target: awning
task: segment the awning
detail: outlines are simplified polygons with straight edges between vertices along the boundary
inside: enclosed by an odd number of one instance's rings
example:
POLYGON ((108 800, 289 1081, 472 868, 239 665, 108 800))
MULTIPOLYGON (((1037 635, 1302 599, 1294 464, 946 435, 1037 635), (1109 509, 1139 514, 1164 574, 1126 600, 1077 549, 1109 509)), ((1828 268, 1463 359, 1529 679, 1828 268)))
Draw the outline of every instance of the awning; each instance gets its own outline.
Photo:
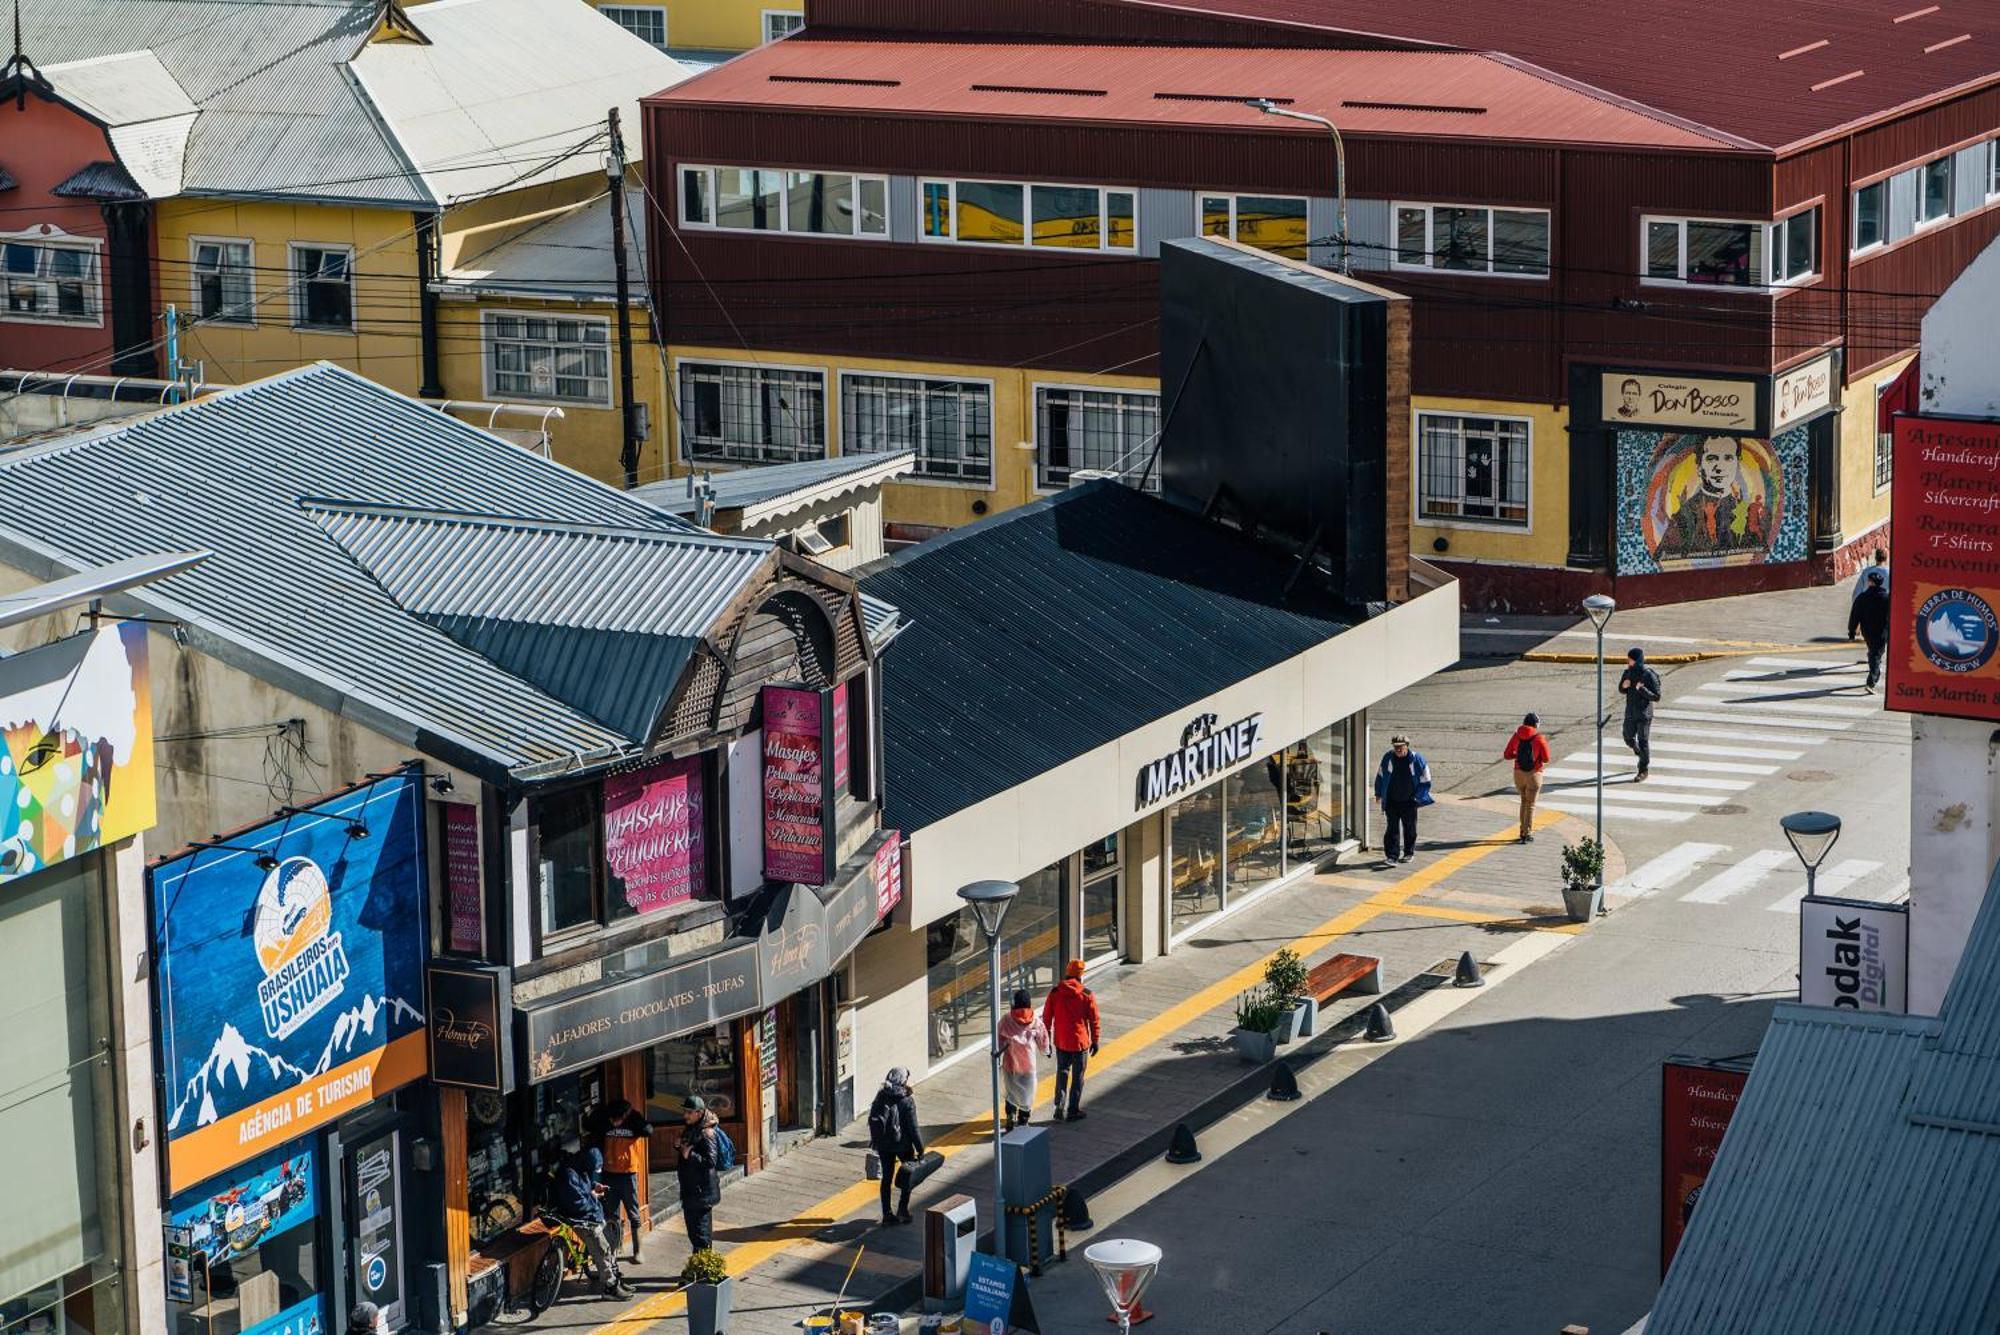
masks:
POLYGON ((1895 380, 1881 392, 1877 404, 1878 419, 1876 427, 1877 434, 1889 434, 1893 432, 1893 418, 1896 413, 1915 414, 1919 409, 1919 393, 1921 385, 1920 356, 1912 358, 1895 380))
POLYGON ((844 862, 827 888, 783 885, 773 892, 758 939, 761 990, 767 1007, 819 981, 838 967, 901 898, 901 832, 882 829, 844 862))

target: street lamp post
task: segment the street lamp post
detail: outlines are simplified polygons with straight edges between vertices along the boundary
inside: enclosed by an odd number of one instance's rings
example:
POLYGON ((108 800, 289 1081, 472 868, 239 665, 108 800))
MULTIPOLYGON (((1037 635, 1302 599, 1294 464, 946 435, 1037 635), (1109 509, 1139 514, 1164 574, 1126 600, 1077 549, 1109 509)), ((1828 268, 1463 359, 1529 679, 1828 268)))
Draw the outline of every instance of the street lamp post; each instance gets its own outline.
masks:
POLYGON ((1320 125, 1331 133, 1335 148, 1336 166, 1338 252, 1338 271, 1344 275, 1352 274, 1350 264, 1344 143, 1340 130, 1330 119, 1316 114, 1292 110, 1278 105, 1269 99, 1249 99, 1248 105, 1264 113, 1320 125))
POLYGON ((1606 626, 1616 607, 1615 601, 1607 595, 1593 594, 1584 599, 1582 605, 1596 632, 1596 700, 1595 733, 1596 789, 1595 818, 1595 839, 1601 851, 1603 846, 1604 742, 1604 635, 1606 626))
POLYGON ((1000 1010, 1001 928, 1010 904, 1019 892, 1018 884, 997 880, 984 880, 964 886, 956 893, 972 908, 984 934, 988 948, 991 1086, 994 1133, 994 1227, 993 1255, 1005 1255, 1005 1211, 1001 1140, 1003 1132, 998 1014, 1000 1010))
POLYGON ((1806 811, 1786 815, 1780 819, 1781 828, 1805 868, 1807 880, 1806 894, 1810 897, 1815 893, 1816 872, 1839 837, 1842 823, 1838 816, 1820 811, 1806 811))

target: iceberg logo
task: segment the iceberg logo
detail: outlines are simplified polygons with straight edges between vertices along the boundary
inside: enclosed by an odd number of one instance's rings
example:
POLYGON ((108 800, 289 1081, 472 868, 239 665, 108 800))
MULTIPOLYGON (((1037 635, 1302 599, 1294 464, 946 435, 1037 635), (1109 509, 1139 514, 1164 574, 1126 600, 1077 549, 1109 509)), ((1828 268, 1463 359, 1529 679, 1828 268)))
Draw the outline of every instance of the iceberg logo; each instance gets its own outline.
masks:
POLYGON ((257 988, 265 1031, 273 1040, 285 1039, 342 994, 351 969, 339 932, 331 930, 330 890, 323 870, 308 857, 287 857, 265 877, 257 899, 252 940, 265 975, 257 988))
POLYGON ((1945 672, 1966 673, 1986 666, 2000 645, 2000 620, 1985 599, 1969 590, 1954 587, 1931 595, 1918 610, 1916 629, 1918 647, 1933 666, 1945 672))

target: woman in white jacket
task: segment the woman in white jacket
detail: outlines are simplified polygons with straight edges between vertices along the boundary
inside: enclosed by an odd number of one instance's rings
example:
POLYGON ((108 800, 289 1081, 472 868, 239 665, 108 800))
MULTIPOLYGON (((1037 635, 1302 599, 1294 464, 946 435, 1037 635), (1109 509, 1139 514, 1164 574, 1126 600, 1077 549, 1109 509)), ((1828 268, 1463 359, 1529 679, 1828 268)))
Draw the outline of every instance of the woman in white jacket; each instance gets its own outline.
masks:
POLYGON ((1016 1127, 1028 1125, 1038 1086, 1038 1055, 1053 1053, 1050 1032, 1033 1006, 1027 990, 1017 990, 1013 997, 1013 1009, 999 1022, 998 1031, 1007 1123, 1016 1127))

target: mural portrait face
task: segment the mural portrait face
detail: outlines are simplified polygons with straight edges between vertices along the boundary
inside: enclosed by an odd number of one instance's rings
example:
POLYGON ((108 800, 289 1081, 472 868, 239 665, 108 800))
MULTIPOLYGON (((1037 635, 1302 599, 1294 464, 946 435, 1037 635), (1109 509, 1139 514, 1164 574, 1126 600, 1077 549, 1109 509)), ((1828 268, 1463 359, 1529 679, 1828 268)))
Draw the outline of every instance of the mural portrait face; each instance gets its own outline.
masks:
POLYGON ((1743 477, 1740 443, 1735 437, 1711 436, 1702 439, 1698 461, 1698 477, 1701 491, 1710 498, 1717 499, 1741 493, 1743 477))
POLYGON ((1628 418, 1636 417, 1640 411, 1641 386, 1636 379, 1626 379, 1622 384, 1620 390, 1620 403, 1617 409, 1618 416, 1628 418))

